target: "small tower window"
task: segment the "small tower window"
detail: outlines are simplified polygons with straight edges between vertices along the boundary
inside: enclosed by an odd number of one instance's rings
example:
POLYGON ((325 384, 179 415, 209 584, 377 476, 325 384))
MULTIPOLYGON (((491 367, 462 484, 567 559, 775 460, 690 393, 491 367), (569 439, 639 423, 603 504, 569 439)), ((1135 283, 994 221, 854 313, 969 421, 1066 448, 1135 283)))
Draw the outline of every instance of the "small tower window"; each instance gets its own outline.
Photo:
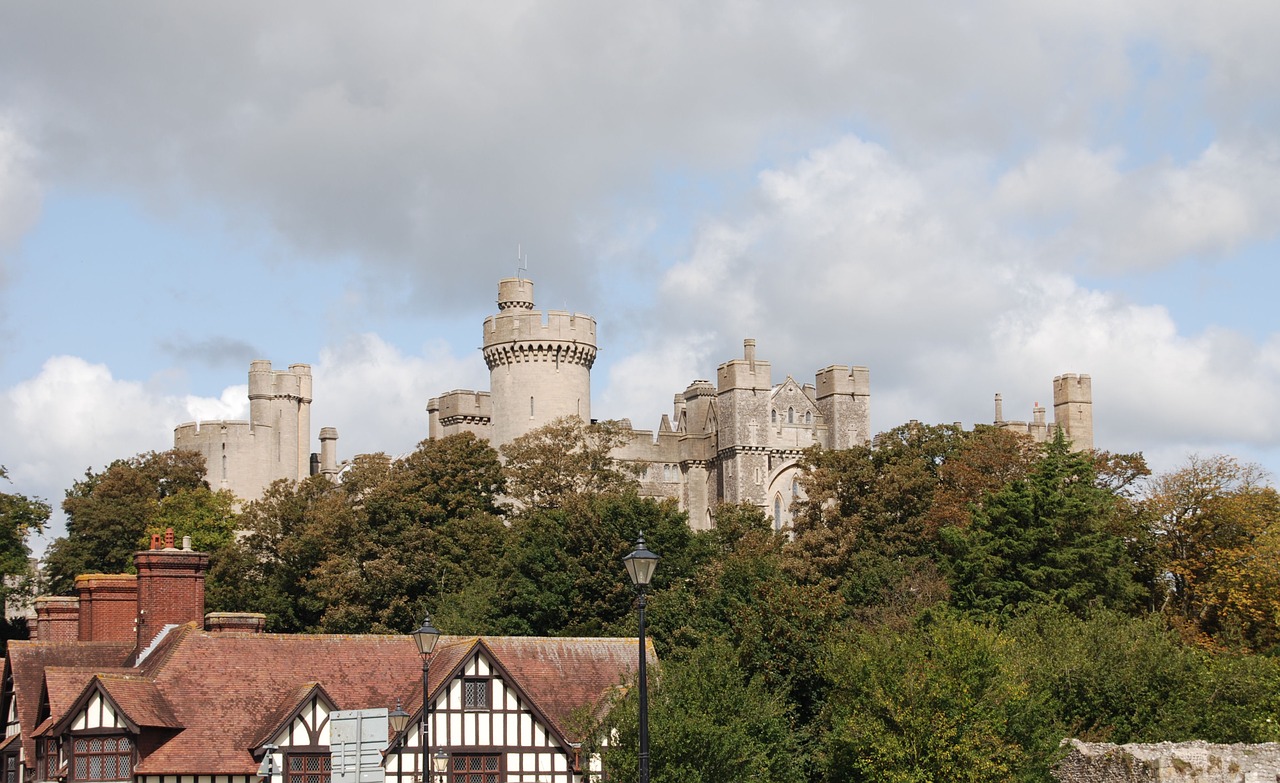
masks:
POLYGON ((530 396, 530 403, 529 408, 530 412, 529 414, 530 418, 534 418, 534 397, 530 396))
POLYGON ((774 530, 781 530, 782 522, 782 505, 781 494, 776 494, 774 501, 774 530))
POLYGON ((771 412, 771 423, 777 424, 777 409, 773 409, 771 412))
POLYGON ((806 411, 804 416, 805 424, 811 424, 812 415, 810 411, 806 411))

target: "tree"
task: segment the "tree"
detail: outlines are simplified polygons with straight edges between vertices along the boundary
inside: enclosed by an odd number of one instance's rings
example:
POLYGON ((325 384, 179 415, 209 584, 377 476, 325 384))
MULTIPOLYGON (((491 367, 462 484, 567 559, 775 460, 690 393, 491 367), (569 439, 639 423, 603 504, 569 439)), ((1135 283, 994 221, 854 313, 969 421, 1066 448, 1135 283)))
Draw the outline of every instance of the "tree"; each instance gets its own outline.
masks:
POLYGON ((809 450, 802 459, 802 484, 808 499, 798 504, 790 566, 802 583, 820 584, 839 593, 853 607, 870 607, 911 582, 919 582, 929 571, 937 533, 929 515, 942 469, 970 436, 955 425, 929 426, 911 422, 877 436, 874 447, 857 447, 846 450, 809 450))
POLYGON ((585 423, 577 417, 569 416, 557 419, 502 446, 507 478, 507 493, 522 508, 547 509, 563 507, 574 496, 593 493, 612 493, 635 487, 638 468, 611 457, 613 451, 629 442, 629 427, 618 421, 585 423))
MULTIPOLYGON (((8 602, 12 597, 29 595, 33 592, 28 539, 31 534, 42 532, 51 512, 49 504, 39 498, 31 498, 21 494, 0 492, 0 602, 8 602)), ((0 479, 9 480, 8 471, 0 464, 0 479)))
POLYGON ((961 608, 991 614, 1007 614, 1032 603, 1057 603, 1079 613, 1094 603, 1125 609, 1134 608, 1143 593, 1124 539, 1115 529, 1116 497, 1096 484, 1091 456, 1071 451, 1059 432, 1025 479, 1016 480, 989 497, 967 528, 947 528, 942 532, 946 566, 951 578, 953 604, 961 608))
POLYGON ((1136 618, 1099 608, 1077 617, 1061 607, 1039 606, 1013 621, 1007 628, 1021 662, 1020 671, 1038 703, 1044 706, 1042 722, 1053 730, 1052 743, 1062 736, 1115 743, 1196 740, 1224 743, 1274 741, 1280 730, 1273 717, 1280 701, 1277 679, 1280 674, 1280 659, 1255 655, 1211 654, 1185 644, 1158 613, 1136 618))
POLYGON ((744 505, 722 505, 716 510, 716 528, 696 535, 715 552, 697 567, 691 577, 670 583, 670 588, 658 591, 650 602, 649 615, 656 648, 667 658, 680 659, 711 643, 729 646, 746 676, 759 677, 769 690, 786 694, 798 720, 806 723, 820 709, 824 689, 819 671, 828 635, 846 618, 846 608, 839 596, 817 585, 798 583, 786 564, 787 536, 774 531, 768 518, 756 506, 744 505))
MULTIPOLYGON (((128 459, 116 460, 99 473, 87 470, 84 478, 67 491, 63 506, 67 519, 67 535, 52 542, 44 564, 50 590, 55 593, 69 593, 78 574, 91 572, 122 573, 133 571, 132 554, 145 544, 147 528, 159 518, 165 498, 188 492, 193 503, 221 504, 204 481, 205 469, 203 456, 196 452, 175 449, 163 452, 147 452, 128 459)), ((216 516, 219 512, 215 509, 209 513, 216 516)))
MULTIPOLYGON (((505 482, 496 451, 469 432, 440 439, 422 441, 415 451, 398 460, 367 460, 355 465, 341 485, 351 511, 346 525, 311 576, 310 590, 328 605, 320 622, 321 629, 332 632, 406 632, 417 625, 426 606, 436 607, 445 595, 467 594, 473 583, 492 578, 505 555, 509 533, 496 516, 495 501, 505 482)), ((441 623, 464 618, 446 613, 441 623)))
POLYGON ((603 635, 625 626, 631 633, 634 594, 621 560, 633 547, 637 536, 642 530, 650 548, 662 557, 652 588, 656 593, 692 575, 698 549, 684 514, 671 502, 639 497, 634 490, 611 494, 577 495, 564 508, 528 510, 511 521, 512 545, 499 568, 498 615, 503 618, 503 632, 524 635, 603 635))
POLYGON ((241 531, 236 540, 211 562, 206 595, 207 603, 212 611, 247 611, 267 614, 267 629, 274 632, 314 631, 325 608, 325 603, 311 592, 310 580, 313 572, 334 545, 335 536, 348 528, 351 517, 342 490, 323 476, 314 476, 301 482, 277 481, 267 488, 263 497, 248 504, 240 515, 241 531))
MULTIPOLYGON (((650 720, 651 780, 655 783, 720 783, 731 780, 746 783, 799 783, 804 780, 803 756, 791 720, 786 698, 781 692, 770 689, 761 677, 748 674, 737 664, 730 647, 712 643, 694 650, 686 660, 665 662, 651 689, 650 720)), ((624 697, 609 710, 605 724, 597 734, 612 737, 604 749, 604 765, 611 780, 635 779, 638 762, 638 709, 635 689, 629 689, 624 697)))
POLYGON ((1256 465, 1242 464, 1230 456, 1195 457, 1180 469, 1155 478, 1145 502, 1152 522, 1160 572, 1167 575, 1166 610, 1188 637, 1201 645, 1242 643, 1255 650, 1272 650, 1280 641, 1280 496, 1266 482, 1266 474, 1256 465))
POLYGON ((1032 738, 1038 730, 1037 712, 1017 669, 1012 642, 990 627, 951 615, 926 612, 913 627, 904 631, 882 626, 854 629, 846 639, 832 646, 827 673, 833 685, 826 717, 828 729, 823 746, 821 779, 830 783, 886 782, 891 783, 930 783, 940 781, 979 783, 1042 779, 1047 767, 1032 749, 1044 745, 1032 738))

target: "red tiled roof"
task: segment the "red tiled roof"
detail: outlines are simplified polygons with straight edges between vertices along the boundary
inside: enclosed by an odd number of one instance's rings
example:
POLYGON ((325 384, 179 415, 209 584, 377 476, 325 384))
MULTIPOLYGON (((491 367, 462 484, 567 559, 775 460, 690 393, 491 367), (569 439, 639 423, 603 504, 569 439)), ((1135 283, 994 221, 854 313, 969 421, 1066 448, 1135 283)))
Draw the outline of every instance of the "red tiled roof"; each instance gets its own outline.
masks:
MULTIPOLYGON (((46 645, 81 651, 72 668, 53 666, 48 672, 53 722, 62 720, 97 672, 103 688, 129 719, 142 726, 180 729, 135 766, 135 774, 255 774, 258 765, 249 751, 284 726, 315 690, 321 690, 338 709, 390 708, 398 701, 411 713, 421 708, 421 658, 410 636, 238 634, 208 633, 190 624, 172 632, 138 669, 118 669, 132 645, 116 644, 89 654, 87 644, 46 645)), ((598 706, 605 694, 628 678, 638 659, 635 639, 442 637, 431 660, 430 687, 433 695, 478 645, 482 645, 560 735, 577 742, 567 718, 578 708, 598 706)), ((21 669, 25 686, 20 706, 31 713, 23 733, 29 738, 39 701, 40 660, 61 663, 70 656, 38 651, 40 643, 12 642, 15 675, 21 669)))
POLYGON ((102 688, 123 713, 125 717, 139 727, 153 727, 179 729, 184 726, 176 717, 171 707, 154 683, 147 679, 136 675, 112 674, 100 674, 97 679, 102 688))
MULTIPOLYGON (((35 751, 34 737, 45 680, 45 670, 49 667, 78 667, 101 668, 121 666, 130 655, 134 646, 134 642, 48 642, 15 640, 9 642, 5 664, 12 676, 18 717, 22 733, 25 759, 33 759, 35 751)), ((87 678, 80 683, 81 688, 87 678)))
MULTIPOLYGON (((605 638, 503 637, 483 637, 484 644, 493 651, 498 663, 514 677, 516 686, 524 690, 552 724, 552 728, 574 743, 584 739, 568 719, 574 712, 584 707, 595 708, 610 690, 625 683, 638 666, 638 641, 634 639, 605 638)), ((657 663, 651 640, 645 640, 649 664, 657 663)))
POLYGON ((323 694, 324 700, 332 704, 332 699, 317 682, 309 682, 298 686, 285 694, 276 710, 259 722, 263 730, 249 746, 256 747, 266 744, 284 728, 300 710, 304 708, 316 694, 323 694))
POLYGON ((152 753, 135 768, 136 774, 253 774, 258 767, 249 751, 273 722, 279 723, 281 702, 303 685, 318 682, 341 710, 392 706, 407 691, 411 683, 420 682, 420 658, 409 636, 343 636, 333 635, 217 634, 191 630, 169 649, 164 664, 153 671, 153 679, 185 729, 152 753))

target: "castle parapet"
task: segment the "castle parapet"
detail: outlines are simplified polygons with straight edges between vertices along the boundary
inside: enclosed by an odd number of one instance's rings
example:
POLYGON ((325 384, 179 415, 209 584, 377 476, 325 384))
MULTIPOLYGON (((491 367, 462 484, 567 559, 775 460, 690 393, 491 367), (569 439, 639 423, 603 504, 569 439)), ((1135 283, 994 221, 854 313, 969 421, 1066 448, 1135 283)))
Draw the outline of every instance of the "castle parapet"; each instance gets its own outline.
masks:
POLYGON ((720 365, 717 372, 718 390, 724 392, 735 389, 767 391, 772 389, 770 362, 757 359, 755 353, 756 345, 753 339, 747 338, 744 342, 744 358, 731 360, 720 365))
POLYGON ((816 399, 822 399, 835 395, 848 395, 870 397, 870 390, 869 369, 864 366, 858 366, 850 367, 842 365, 831 365, 818 371, 815 376, 816 386, 816 399))
POLYGON ((492 403, 490 393, 470 390, 452 390, 438 397, 430 399, 427 405, 427 411, 429 415, 429 437, 436 439, 466 431, 475 434, 483 439, 487 439, 492 417, 492 403))
POLYGON ((572 363, 591 368, 597 353, 595 320, 588 315, 574 314, 564 311, 548 311, 544 313, 536 311, 508 310, 485 319, 483 353, 490 370, 506 362, 548 361, 572 363))

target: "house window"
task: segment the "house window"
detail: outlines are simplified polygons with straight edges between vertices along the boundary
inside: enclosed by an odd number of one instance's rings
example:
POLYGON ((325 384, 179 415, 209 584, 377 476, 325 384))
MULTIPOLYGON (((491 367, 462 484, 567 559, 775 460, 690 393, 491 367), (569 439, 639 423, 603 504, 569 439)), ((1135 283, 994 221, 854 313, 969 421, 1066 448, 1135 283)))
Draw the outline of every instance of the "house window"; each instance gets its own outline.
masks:
POLYGON ((36 774, 35 781, 52 780, 59 766, 57 738, 45 738, 37 739, 36 750, 36 774))
POLYGON ((74 738, 72 745, 72 770, 71 781, 103 781, 130 780, 132 776, 132 740, 127 737, 96 736, 74 738))
POLYGON ((777 410, 772 408, 771 413, 771 423, 777 424, 777 410))
POLYGON ((332 755, 325 753, 291 753, 287 755, 285 783, 329 783, 331 775, 331 767, 332 755))
POLYGON ((463 703, 464 709, 488 709, 490 705, 490 681, 486 679, 465 679, 463 685, 463 703))
POLYGON ((4 756, 4 783, 18 783, 17 753, 9 753, 4 756))
POLYGON ((812 419, 812 415, 810 411, 806 411, 804 418, 805 424, 811 424, 812 419))
POLYGON ((453 783, 497 783, 500 779, 500 757, 496 755, 452 755, 453 783))
POLYGON ((795 424, 795 413, 794 408, 788 408, 787 417, 787 424, 795 424))

